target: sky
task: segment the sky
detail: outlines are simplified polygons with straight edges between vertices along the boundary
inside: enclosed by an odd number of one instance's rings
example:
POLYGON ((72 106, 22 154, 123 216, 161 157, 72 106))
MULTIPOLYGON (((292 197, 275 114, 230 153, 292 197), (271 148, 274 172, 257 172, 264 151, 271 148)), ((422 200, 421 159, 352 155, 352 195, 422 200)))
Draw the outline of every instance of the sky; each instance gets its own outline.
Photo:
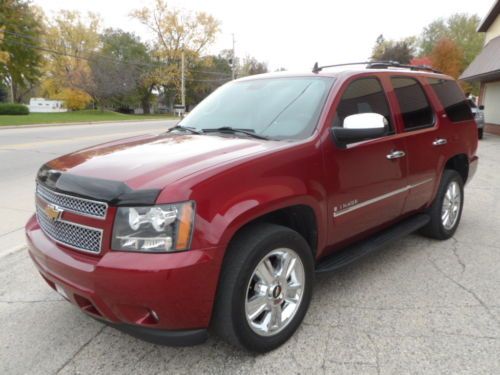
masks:
MULTIPOLYGON (((397 39, 419 34, 425 26, 437 18, 446 17, 454 13, 478 14, 482 19, 496 0, 420 0, 411 2, 407 0, 386 0, 370 1, 350 0, 344 1, 328 0, 324 1, 316 0, 249 0, 244 2, 235 0, 169 0, 168 5, 190 11, 204 11, 209 13, 221 22, 221 32, 209 52, 215 53, 232 47, 232 33, 236 41, 236 55, 241 58, 249 55, 267 63, 271 71, 282 67, 291 71, 305 71, 311 69, 316 60, 321 65, 368 60, 377 36, 381 34, 388 39, 397 39)), ((82 12, 92 11, 101 15, 105 27, 121 28, 127 31, 134 32, 147 42, 153 36, 139 23, 129 17, 129 13, 135 9, 152 4, 152 0, 34 0, 49 16, 61 9, 78 10, 82 12)))

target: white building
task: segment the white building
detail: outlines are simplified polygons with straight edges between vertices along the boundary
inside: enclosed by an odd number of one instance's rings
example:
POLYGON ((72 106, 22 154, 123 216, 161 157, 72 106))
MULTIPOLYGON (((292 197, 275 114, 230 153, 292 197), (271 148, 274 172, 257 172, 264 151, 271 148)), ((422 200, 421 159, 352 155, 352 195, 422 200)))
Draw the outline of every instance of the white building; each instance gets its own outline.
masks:
POLYGON ((63 108, 64 101, 58 100, 52 100, 41 98, 31 98, 30 100, 29 107, 30 113, 45 113, 66 112, 67 108, 63 108))
POLYGON ((460 79, 473 82, 480 82, 480 87, 479 104, 484 105, 485 123, 485 131, 500 135, 500 33, 500 0, 496 0, 493 6, 479 26, 478 31, 485 33, 485 45, 482 51, 462 74, 460 79))

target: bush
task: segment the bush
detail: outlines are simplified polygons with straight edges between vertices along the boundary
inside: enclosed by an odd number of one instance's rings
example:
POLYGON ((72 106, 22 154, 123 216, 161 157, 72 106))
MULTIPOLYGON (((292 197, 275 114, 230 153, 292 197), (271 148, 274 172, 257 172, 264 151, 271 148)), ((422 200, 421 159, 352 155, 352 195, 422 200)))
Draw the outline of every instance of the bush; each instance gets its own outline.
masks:
POLYGON ((29 109, 26 105, 13 103, 0 103, 0 115, 28 115, 29 113, 29 109))
POLYGON ((70 88, 64 88, 59 94, 55 96, 55 99, 62 100, 65 102, 65 108, 72 110, 81 110, 86 108, 92 99, 89 94, 81 90, 70 88))

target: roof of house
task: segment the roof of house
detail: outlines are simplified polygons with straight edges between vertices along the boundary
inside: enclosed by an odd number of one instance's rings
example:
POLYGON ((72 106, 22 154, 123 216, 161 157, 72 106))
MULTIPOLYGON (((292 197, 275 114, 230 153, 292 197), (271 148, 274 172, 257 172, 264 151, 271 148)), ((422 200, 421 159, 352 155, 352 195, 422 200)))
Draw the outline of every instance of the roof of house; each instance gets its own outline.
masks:
POLYGON ((480 81, 500 78, 500 35, 487 43, 481 52, 466 69, 459 78, 463 80, 472 81, 480 81))
POLYGON ((491 25, 500 14, 500 0, 496 0, 495 5, 494 3, 492 7, 486 16, 479 25, 478 32, 486 32, 489 28, 491 25))

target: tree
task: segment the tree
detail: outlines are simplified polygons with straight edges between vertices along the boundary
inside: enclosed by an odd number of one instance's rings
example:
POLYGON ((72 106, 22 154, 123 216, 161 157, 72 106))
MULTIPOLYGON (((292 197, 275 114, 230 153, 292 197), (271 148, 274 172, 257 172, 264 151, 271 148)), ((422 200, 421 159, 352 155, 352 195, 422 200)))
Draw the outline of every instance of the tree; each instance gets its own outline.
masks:
POLYGON ((46 81, 41 84, 46 88, 44 94, 50 97, 55 97, 66 88, 77 88, 87 92, 93 84, 89 64, 89 57, 99 49, 100 43, 99 33, 101 20, 96 14, 90 13, 84 16, 75 11, 61 10, 53 19, 49 21, 45 39, 45 45, 46 49, 54 52, 47 53, 47 61, 44 68, 46 81))
POLYGON ((436 44, 430 55, 431 62, 433 67, 455 78, 456 80, 462 71, 463 50, 452 40, 447 38, 443 38, 436 43, 436 44))
POLYGON ((241 66, 238 67, 238 76, 241 77, 258 74, 267 73, 268 69, 266 62, 259 62, 255 57, 248 56, 243 59, 241 66))
POLYGON ((411 37, 407 38, 398 41, 390 40, 386 40, 381 34, 377 39, 374 47, 372 51, 372 57, 371 57, 373 61, 396 61, 402 64, 409 64, 411 60, 414 56, 415 48, 415 38, 411 37))
MULTIPOLYGON (((124 78, 112 74, 111 77, 117 77, 119 81, 117 85, 113 85, 118 89, 113 96, 114 103, 122 108, 128 108, 132 106, 141 105, 145 114, 150 113, 151 102, 154 96, 152 93, 156 82, 152 78, 152 73, 157 66, 151 57, 147 46, 134 34, 114 29, 106 29, 101 36, 102 47, 98 55, 116 62, 117 66, 113 69, 119 71, 125 69, 129 71, 125 73, 127 76, 127 86, 120 85, 124 78)), ((109 85, 112 82, 102 81, 103 84, 109 85)), ((91 64, 92 68, 97 68, 97 64, 91 64)))
POLYGON ((8 90, 9 89, 0 82, 0 103, 7 102, 9 97, 8 90))
POLYGON ((1 28, 0 29, 0 64, 5 64, 8 62, 9 58, 9 53, 6 51, 2 49, 6 47, 2 47, 2 46, 4 42, 5 36, 4 30, 6 29, 3 27, 1 28))
MULTIPOLYGON (((158 86, 161 86, 163 95, 171 102, 180 96, 181 56, 183 52, 187 62, 194 61, 215 41, 216 36, 219 32, 219 21, 205 12, 190 12, 168 7, 165 0, 155 0, 152 7, 146 7, 134 11, 130 14, 153 32, 156 37, 153 44, 154 56, 161 64, 150 76, 151 81, 157 82, 158 86)), ((190 79, 191 75, 188 70, 186 78, 190 79)))
POLYGON ((25 94, 30 91, 38 80, 40 75, 40 68, 42 61, 42 57, 40 49, 41 42, 40 37, 42 29, 42 18, 38 9, 31 6, 28 1, 20 0, 2 0, 0 3, 0 56, 0 81, 11 89, 12 96, 12 100, 16 102, 21 102, 24 98, 25 94))
POLYGON ((132 94, 136 87, 135 77, 137 73, 137 67, 120 60, 111 59, 107 56, 95 53, 89 61, 91 73, 91 83, 86 87, 86 91, 96 100, 101 110, 103 110, 112 103, 114 99, 132 94))
POLYGON ((190 63, 189 68, 191 70, 191 74, 186 86, 186 103, 188 107, 197 104, 217 88, 223 84, 231 80, 232 70, 224 50, 217 56, 205 56, 195 60, 190 63))
POLYGON ((430 23, 423 31, 419 40, 419 56, 429 55, 440 40, 446 38, 454 42, 462 50, 462 69, 465 69, 481 51, 484 43, 484 34, 476 32, 480 22, 480 18, 476 15, 459 14, 455 14, 446 19, 440 18, 430 23))

